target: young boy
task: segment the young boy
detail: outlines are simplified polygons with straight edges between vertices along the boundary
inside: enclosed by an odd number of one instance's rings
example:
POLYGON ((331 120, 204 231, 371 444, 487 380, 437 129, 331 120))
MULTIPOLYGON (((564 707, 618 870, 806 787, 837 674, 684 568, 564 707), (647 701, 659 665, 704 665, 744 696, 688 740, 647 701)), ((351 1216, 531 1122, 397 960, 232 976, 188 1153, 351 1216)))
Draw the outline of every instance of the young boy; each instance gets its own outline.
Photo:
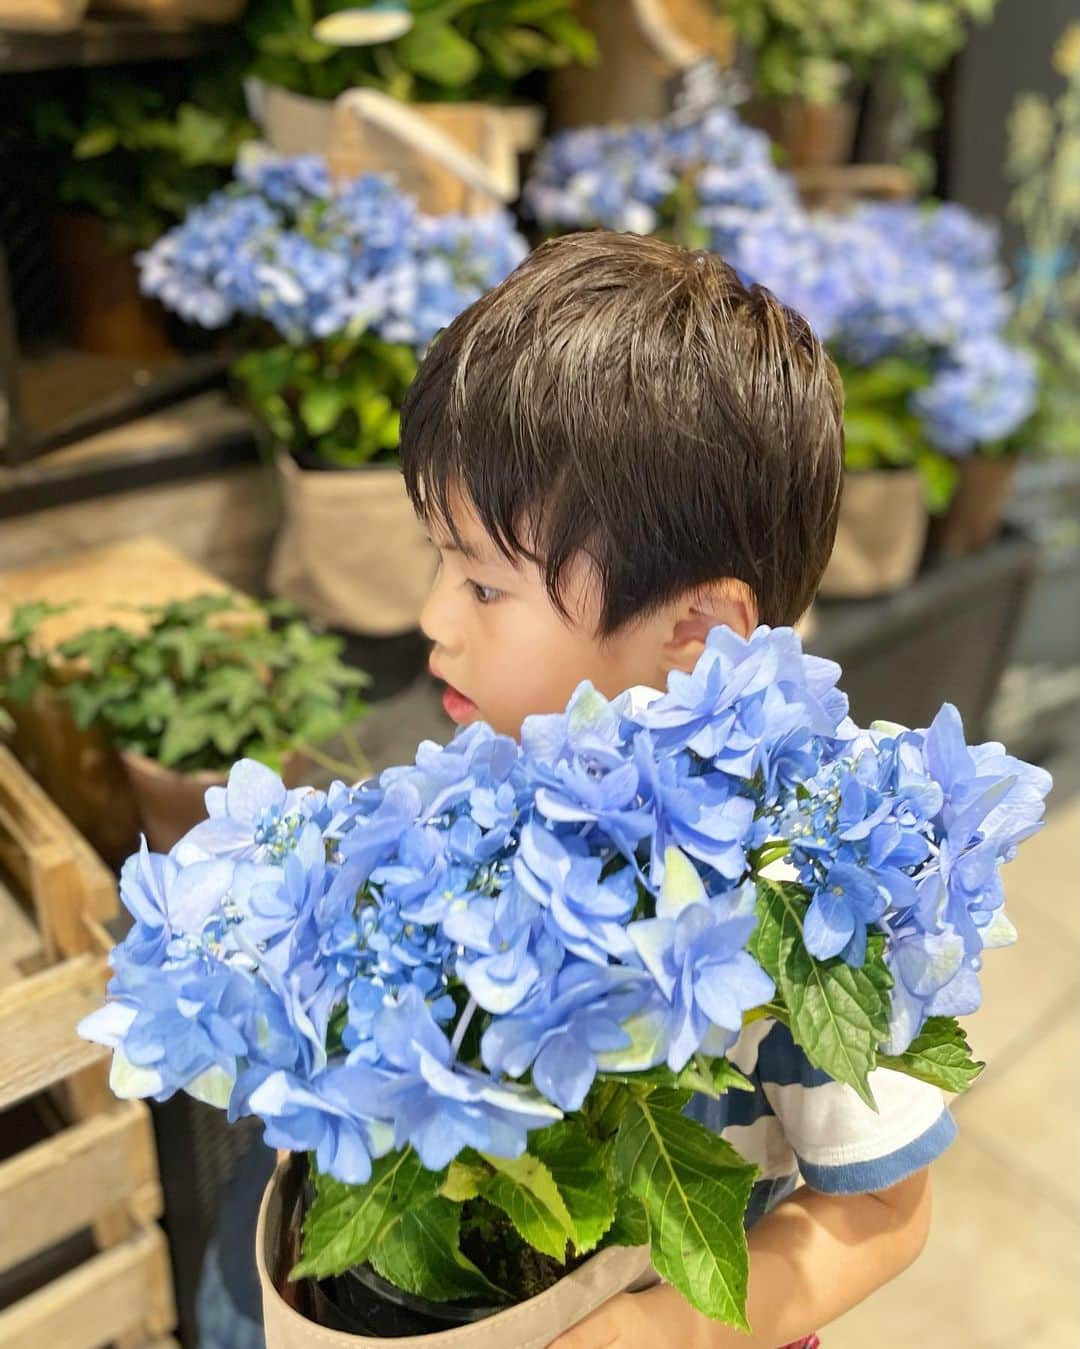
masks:
MULTIPOLYGON (((664 688, 669 671, 692 667, 712 626, 722 623, 746 636, 760 623, 778 626, 797 621, 814 595, 834 539, 843 460, 842 391, 837 372, 804 321, 761 288, 747 289, 719 258, 632 236, 593 232, 547 243, 438 337, 409 393, 402 421, 402 455, 407 487, 439 550, 442 566, 421 622, 433 645, 431 671, 447 685, 443 705, 459 725, 480 718, 515 736, 526 714, 558 711, 585 678, 610 697, 635 684, 664 688)), ((556 1349, 772 1349, 789 1342, 816 1344, 811 1334, 907 1268, 925 1244, 931 1210, 927 1166, 951 1141, 956 1129, 936 1089, 880 1068, 873 1077, 880 1115, 809 1065, 783 1026, 765 1020, 747 1027, 730 1057, 755 1082, 756 1092, 694 1102, 693 1111, 761 1169, 750 1210, 749 1337, 706 1320, 667 1285, 617 1298, 556 1342, 556 1349)))

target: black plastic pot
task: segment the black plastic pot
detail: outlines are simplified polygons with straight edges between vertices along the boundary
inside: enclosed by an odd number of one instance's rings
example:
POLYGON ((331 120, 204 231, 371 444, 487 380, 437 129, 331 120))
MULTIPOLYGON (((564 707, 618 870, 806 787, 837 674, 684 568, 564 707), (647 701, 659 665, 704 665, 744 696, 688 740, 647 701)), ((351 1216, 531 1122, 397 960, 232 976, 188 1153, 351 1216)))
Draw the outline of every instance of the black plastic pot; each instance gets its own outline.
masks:
POLYGON ((369 1265, 359 1265, 352 1268, 339 1277, 323 1281, 314 1287, 314 1305, 319 1324, 338 1330, 372 1337, 391 1338, 438 1333, 483 1320, 501 1310, 497 1307, 434 1302, 402 1291, 381 1278, 369 1265))

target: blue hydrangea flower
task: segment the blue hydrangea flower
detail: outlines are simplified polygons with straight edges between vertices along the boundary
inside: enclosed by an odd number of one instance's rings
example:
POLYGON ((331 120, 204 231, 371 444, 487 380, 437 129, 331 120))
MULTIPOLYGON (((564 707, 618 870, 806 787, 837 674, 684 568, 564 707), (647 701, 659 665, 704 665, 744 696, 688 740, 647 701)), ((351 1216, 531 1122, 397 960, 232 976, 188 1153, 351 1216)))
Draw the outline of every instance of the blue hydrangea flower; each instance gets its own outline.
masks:
POLYGON ((191 829, 176 846, 173 854, 182 864, 199 857, 228 858, 258 862, 280 862, 294 847, 305 822, 320 811, 323 796, 309 788, 287 790, 278 775, 264 764, 249 759, 238 762, 230 771, 226 787, 210 787, 206 794, 207 819, 191 829))

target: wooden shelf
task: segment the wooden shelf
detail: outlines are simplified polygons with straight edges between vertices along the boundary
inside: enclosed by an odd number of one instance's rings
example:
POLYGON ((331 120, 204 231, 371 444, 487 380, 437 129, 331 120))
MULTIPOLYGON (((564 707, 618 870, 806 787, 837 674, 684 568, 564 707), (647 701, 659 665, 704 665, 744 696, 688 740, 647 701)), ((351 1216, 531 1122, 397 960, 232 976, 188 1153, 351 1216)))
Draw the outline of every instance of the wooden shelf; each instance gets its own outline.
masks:
POLYGON ((220 44, 223 30, 179 24, 150 23, 132 19, 86 19, 78 29, 58 33, 0 30, 0 73, 23 73, 54 69, 189 59, 220 44))

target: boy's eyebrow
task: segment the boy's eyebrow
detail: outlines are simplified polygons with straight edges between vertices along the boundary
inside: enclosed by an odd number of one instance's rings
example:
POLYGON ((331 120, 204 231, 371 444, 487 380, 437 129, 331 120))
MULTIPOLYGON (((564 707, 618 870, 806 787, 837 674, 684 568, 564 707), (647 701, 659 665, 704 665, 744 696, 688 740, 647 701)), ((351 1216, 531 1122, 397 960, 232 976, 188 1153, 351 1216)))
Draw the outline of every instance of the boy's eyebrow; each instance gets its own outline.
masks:
POLYGON ((482 559, 481 553, 464 540, 458 541, 454 539, 433 537, 432 541, 437 548, 444 552, 459 553, 468 560, 478 564, 482 559))

